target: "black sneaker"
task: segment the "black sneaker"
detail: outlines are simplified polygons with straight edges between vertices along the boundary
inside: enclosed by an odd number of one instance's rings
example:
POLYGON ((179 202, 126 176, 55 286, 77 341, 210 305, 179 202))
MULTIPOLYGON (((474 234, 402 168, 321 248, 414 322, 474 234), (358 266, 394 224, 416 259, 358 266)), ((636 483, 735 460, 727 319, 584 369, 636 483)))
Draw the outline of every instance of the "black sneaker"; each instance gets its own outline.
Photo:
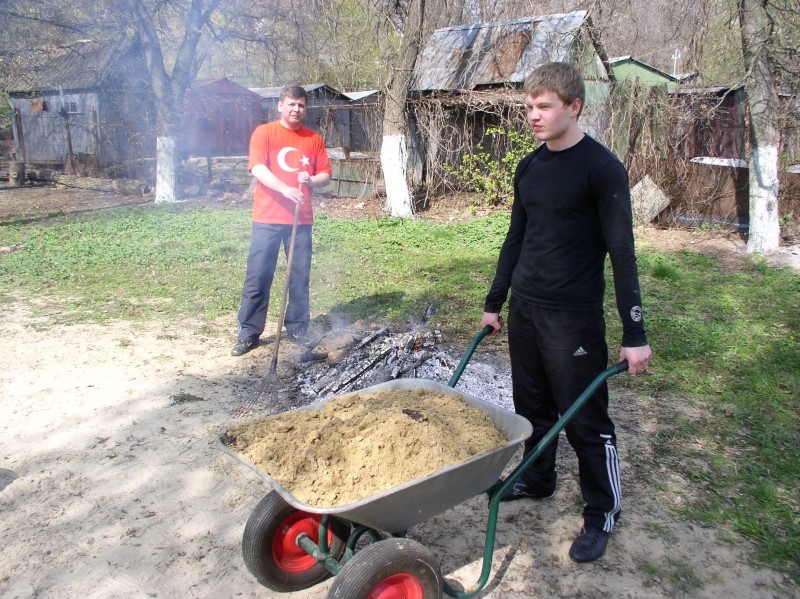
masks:
POLYGON ((569 557, 574 561, 580 563, 592 562, 602 556, 608 543, 609 533, 603 531, 597 528, 584 526, 573 542, 569 551, 569 557))
POLYGON ((258 340, 247 340, 239 339, 234 346, 231 351, 231 355, 236 357, 241 356, 247 353, 253 349, 258 346, 258 340))
POLYGON ((540 500, 552 498, 555 494, 555 486, 551 488, 546 489, 532 486, 523 481, 517 481, 511 488, 507 489, 501 498, 502 502, 512 501, 522 499, 535 499, 540 500))
POLYGON ((298 344, 305 345, 308 341, 307 333, 303 332, 302 333, 296 332, 287 332, 287 336, 293 341, 298 344))

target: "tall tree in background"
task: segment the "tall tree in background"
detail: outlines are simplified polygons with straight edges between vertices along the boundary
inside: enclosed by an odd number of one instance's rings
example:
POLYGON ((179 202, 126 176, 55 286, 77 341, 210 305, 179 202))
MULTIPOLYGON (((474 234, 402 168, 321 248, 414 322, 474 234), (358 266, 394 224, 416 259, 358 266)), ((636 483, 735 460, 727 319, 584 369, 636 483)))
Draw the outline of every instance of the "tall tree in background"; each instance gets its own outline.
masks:
POLYGON ((750 145, 749 170, 749 208, 750 222, 747 252, 769 253, 780 246, 780 234, 778 198, 779 178, 778 174, 780 137, 777 116, 779 109, 770 51, 774 34, 771 17, 766 11, 768 0, 738 0, 738 5, 744 63, 744 83, 750 116, 748 129, 750 145))
POLYGON ((178 186, 179 151, 178 140, 184 93, 189 83, 193 80, 198 67, 197 48, 204 27, 208 25, 220 0, 190 0, 185 4, 174 5, 158 3, 149 4, 142 0, 128 0, 135 27, 140 38, 154 96, 157 122, 156 191, 155 202, 173 202, 179 199, 178 186), (175 27, 179 41, 171 71, 167 70, 161 39, 173 33, 175 27))
POLYGON ((425 9, 425 0, 410 0, 398 54, 394 63, 390 67, 383 122, 383 136, 380 156, 387 196, 387 208, 391 215, 397 217, 410 217, 413 213, 413 199, 411 186, 407 175, 409 142, 407 100, 410 83, 422 43, 425 9))
POLYGON ((290 0, 222 0, 211 25, 214 35, 201 40, 200 51, 206 56, 198 76, 213 78, 226 76, 243 85, 257 87, 279 86, 292 83, 325 83, 337 89, 347 90, 384 87, 387 57, 392 52, 384 48, 385 34, 376 25, 366 0, 316 0, 312 11, 307 5, 290 0))

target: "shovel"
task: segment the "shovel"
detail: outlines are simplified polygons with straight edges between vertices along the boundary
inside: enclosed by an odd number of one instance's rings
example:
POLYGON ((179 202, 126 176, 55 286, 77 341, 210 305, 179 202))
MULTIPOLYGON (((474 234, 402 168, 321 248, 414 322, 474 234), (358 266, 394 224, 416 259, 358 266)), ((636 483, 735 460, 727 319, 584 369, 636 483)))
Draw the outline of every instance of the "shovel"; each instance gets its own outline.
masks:
POLYGON ((263 393, 270 392, 274 398, 279 383, 279 379, 277 375, 277 364, 282 331, 284 322, 288 291, 289 287, 296 234, 301 203, 296 203, 292 228, 287 257, 286 278, 282 296, 279 319, 277 325, 276 339, 274 345, 273 354, 270 366, 266 374, 258 385, 252 398, 251 402, 258 400, 263 393))

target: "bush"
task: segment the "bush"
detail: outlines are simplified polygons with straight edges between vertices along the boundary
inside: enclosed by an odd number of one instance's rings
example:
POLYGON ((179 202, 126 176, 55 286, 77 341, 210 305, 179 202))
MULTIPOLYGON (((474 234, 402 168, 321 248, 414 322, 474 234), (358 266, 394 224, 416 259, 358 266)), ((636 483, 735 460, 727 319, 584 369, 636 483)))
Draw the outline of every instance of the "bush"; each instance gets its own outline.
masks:
POLYGON ((444 165, 444 169, 470 190, 483 195, 483 202, 477 202, 483 205, 492 207, 503 206, 510 206, 513 200, 513 174, 519 161, 536 148, 537 142, 533 136, 513 130, 491 128, 486 131, 487 137, 496 138, 499 143, 494 144, 506 148, 505 154, 499 159, 495 158, 484 145, 479 146, 475 153, 462 155, 461 165, 454 166, 444 165))

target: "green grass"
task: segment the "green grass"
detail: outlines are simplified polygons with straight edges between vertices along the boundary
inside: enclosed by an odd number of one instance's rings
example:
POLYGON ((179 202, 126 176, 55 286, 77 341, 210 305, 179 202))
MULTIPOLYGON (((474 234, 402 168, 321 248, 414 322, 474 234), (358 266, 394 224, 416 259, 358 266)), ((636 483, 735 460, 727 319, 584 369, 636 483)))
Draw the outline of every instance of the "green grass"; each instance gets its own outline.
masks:
POLYGON ((684 467, 683 476, 711 491, 702 503, 689 504, 684 510, 693 519, 712 524, 726 524, 757 542, 764 562, 798 573, 797 557, 800 553, 800 285, 800 275, 788 269, 771 269, 755 258, 740 272, 726 272, 715 260, 686 250, 667 256, 642 247, 639 262, 646 303, 650 341, 656 352, 656 367, 660 375, 644 383, 655 397, 665 392, 680 392, 695 398, 700 415, 682 415, 662 438, 654 440, 662 451, 684 467))
MULTIPOLYGON (((650 340, 656 354, 653 376, 631 380, 620 376, 618 385, 634 385, 655 402, 666 395, 683 398, 683 408, 650 440, 657 455, 663 456, 687 480, 703 486, 702 500, 683 506, 684 516, 703 523, 726 525, 758 544, 760 561, 800 577, 800 415, 800 274, 754 260, 737 273, 724 269, 713 259, 686 250, 668 254, 643 246, 639 248, 639 263, 650 340)), ((22 300, 48 315, 50 326, 117 319, 228 318, 234 329, 250 234, 249 211, 219 208, 150 206, 99 211, 85 217, 0 225, 0 245, 14 249, 0 255, 0 303, 5 309, 22 300)), ((312 277, 312 317, 379 322, 400 327, 419 321, 431 302, 438 307, 432 324, 459 341, 475 334, 509 217, 503 214, 443 226, 423 221, 384 219, 343 221, 319 213, 314 237, 315 253, 312 277)), ((621 336, 610 284, 606 308, 612 349, 621 336)), ((283 288, 281 273, 273 296, 283 288)), ((275 318, 278 301, 269 308, 275 318)))
POLYGON ((247 215, 239 211, 204 209, 153 208, 149 209, 125 209, 101 211, 99 217, 66 221, 48 225, 2 227, 4 245, 18 246, 19 250, 5 255, 0 260, 0 291, 6 300, 12 299, 16 286, 28 291, 46 303, 53 302, 60 306, 58 313, 53 314, 54 324, 118 318, 136 319, 197 314, 213 317, 229 313, 237 307, 250 229, 247 215))
MULTIPOLYGON (((10 302, 19 286, 46 303, 57 303, 61 309, 52 316, 58 324, 118 318, 139 319, 180 317, 192 314, 210 317, 234 315, 239 302, 250 235, 249 211, 200 208, 148 208, 108 210, 98 219, 54 223, 48 226, 4 226, 4 243, 20 249, 0 257, 0 293, 10 302)), ((313 315, 333 315, 345 319, 365 318, 402 324, 419 320, 432 302, 444 308, 439 325, 452 333, 464 327, 463 313, 480 309, 507 222, 502 216, 471 223, 443 227, 419 221, 384 219, 364 221, 338 221, 321 214, 315 226, 312 301, 313 315)), ((282 289, 283 270, 276 275, 277 290, 282 289)), ((277 302, 273 301, 269 309, 277 315, 277 302)), ((480 314, 472 318, 476 327, 480 314)))

